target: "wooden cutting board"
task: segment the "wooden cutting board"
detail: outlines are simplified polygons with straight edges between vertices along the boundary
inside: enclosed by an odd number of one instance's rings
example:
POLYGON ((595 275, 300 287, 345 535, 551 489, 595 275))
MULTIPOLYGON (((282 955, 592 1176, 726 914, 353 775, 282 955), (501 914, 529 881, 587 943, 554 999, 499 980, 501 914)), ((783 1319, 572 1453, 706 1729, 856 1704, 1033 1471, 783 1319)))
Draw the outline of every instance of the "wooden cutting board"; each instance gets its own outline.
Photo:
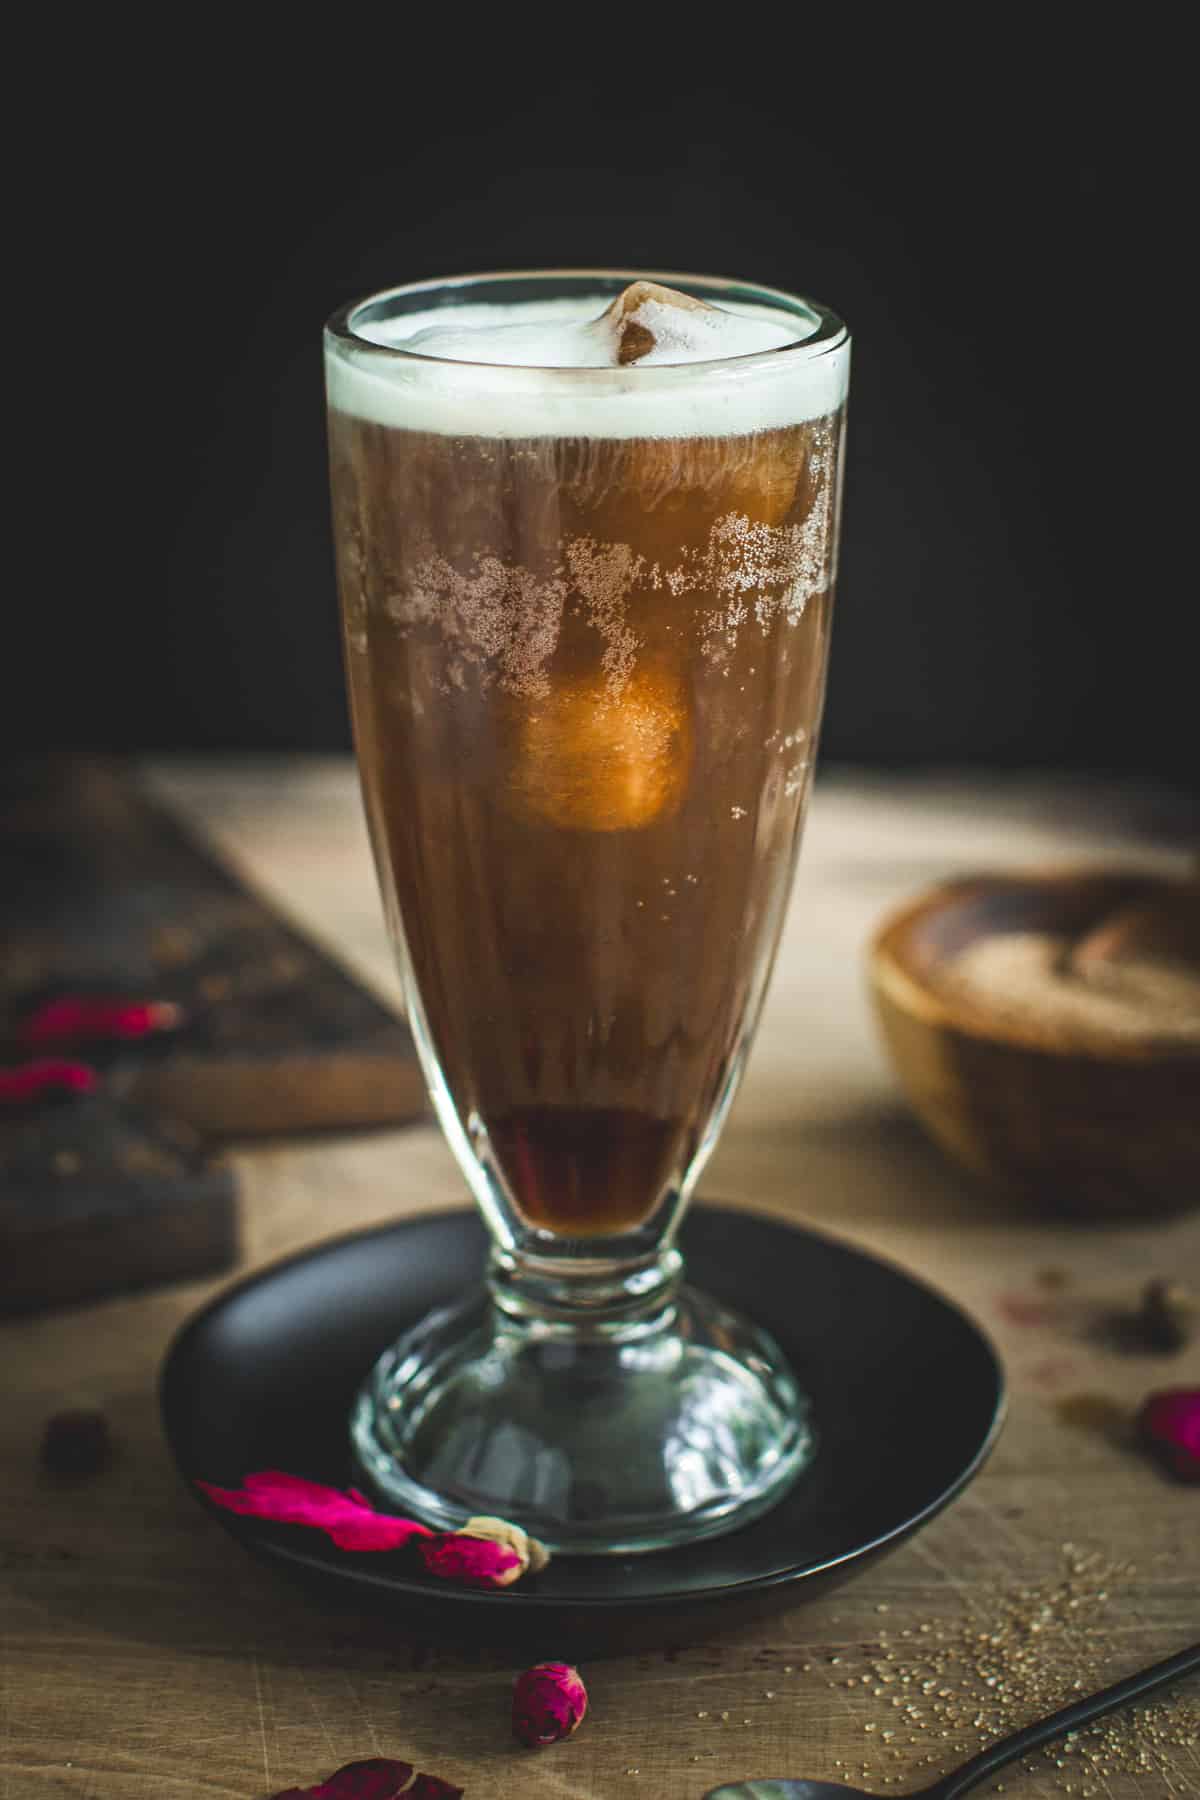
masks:
POLYGON ((425 1106, 425 1089, 407 1026, 316 944, 287 922, 140 790, 129 772, 111 763, 75 758, 10 764, 0 772, 0 1035, 10 1038, 0 1063, 23 1054, 12 1036, 18 1020, 38 1001, 71 990, 177 1003, 184 1011, 184 1028, 140 1043, 77 1052, 104 1067, 108 1090, 145 1109, 159 1111, 215 1138, 387 1125, 413 1118, 425 1106))
POLYGON ((407 1027, 316 944, 294 928, 145 796, 127 770, 110 763, 75 758, 0 765, 0 1069, 24 1066, 32 1058, 67 1058, 90 1065, 98 1075, 93 1091, 0 1106, 0 1314, 88 1300, 110 1292, 210 1273, 230 1266, 236 1255, 236 1193, 233 1172, 218 1154, 220 1141, 310 1130, 394 1125, 422 1112, 426 1094, 407 1027), (171 1003, 182 1011, 179 1029, 136 1040, 30 1043, 31 1015, 66 995, 171 1003))

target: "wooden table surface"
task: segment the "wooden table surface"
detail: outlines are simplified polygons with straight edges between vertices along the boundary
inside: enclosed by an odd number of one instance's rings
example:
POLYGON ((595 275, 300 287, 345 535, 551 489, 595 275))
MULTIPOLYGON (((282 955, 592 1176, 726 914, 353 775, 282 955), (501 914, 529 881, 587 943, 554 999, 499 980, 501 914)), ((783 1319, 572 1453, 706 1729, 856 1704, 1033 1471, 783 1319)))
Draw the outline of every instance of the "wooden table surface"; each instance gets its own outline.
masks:
MULTIPOLYGON (((927 1144, 904 1110, 873 1034, 862 985, 862 946, 884 909, 925 883, 963 869, 1073 860, 1181 867, 1187 822, 1169 797, 1046 780, 853 778, 834 774, 819 784, 787 932, 748 1077, 702 1189, 786 1219, 807 1219, 907 1265, 963 1304, 994 1334, 1012 1380, 1011 1416, 989 1467, 959 1501, 904 1548, 844 1589, 751 1628, 587 1667, 592 1712, 575 1740, 536 1757, 512 1747, 506 1722, 513 1663, 493 1654, 432 1652, 393 1627, 319 1609, 241 1553, 183 1492, 158 1431, 154 1376, 171 1333, 220 1283, 199 1283, 0 1327, 0 1797, 11 1800, 57 1795, 117 1800, 254 1799, 320 1779, 353 1758, 389 1753, 461 1783, 468 1797, 693 1800, 717 1780, 785 1772, 854 1780, 902 1794, 951 1764, 955 1745, 977 1746, 989 1720, 1049 1710, 1079 1679, 1097 1686, 1200 1637, 1200 1492, 1171 1482, 1121 1440, 1120 1415, 1150 1389, 1200 1380, 1200 1344, 1170 1358, 1123 1351, 1096 1326, 1159 1273, 1200 1281, 1200 1215, 1163 1224, 1094 1228, 1019 1219, 979 1193, 927 1144), (114 1466, 86 1482, 63 1486, 37 1470, 37 1444, 47 1416, 79 1402, 105 1408, 121 1444, 114 1466), (922 1639, 937 1646, 934 1678, 913 1663, 922 1639), (1015 1636, 1042 1655, 1013 1662, 1015 1636)), ((155 764, 154 785, 258 883, 385 994, 396 995, 349 761, 335 759, 155 764)), ((282 1143, 238 1153, 247 1268, 337 1232, 465 1200, 465 1188, 436 1129, 427 1123, 398 1132, 282 1143)), ((1105 1750, 1112 1772, 1097 1771, 1087 1742, 1005 1779, 1006 1791, 1026 1796, 1200 1794, 1200 1681, 1145 1723, 1157 1740, 1140 1766, 1128 1727, 1105 1750)))

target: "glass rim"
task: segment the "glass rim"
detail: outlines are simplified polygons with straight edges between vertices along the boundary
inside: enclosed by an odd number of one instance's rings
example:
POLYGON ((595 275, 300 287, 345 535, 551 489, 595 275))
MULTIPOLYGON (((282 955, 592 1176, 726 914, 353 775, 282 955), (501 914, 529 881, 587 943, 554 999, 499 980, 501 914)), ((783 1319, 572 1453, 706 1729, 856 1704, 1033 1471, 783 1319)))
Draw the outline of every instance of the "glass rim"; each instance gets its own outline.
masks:
POLYGON ((400 284, 361 295, 337 308, 324 325, 327 338, 355 355, 380 359, 383 364, 431 371, 474 370, 492 379, 521 381, 532 373, 553 376, 556 381, 611 382, 615 375, 644 384, 648 378, 674 380, 721 371, 760 369, 784 362, 813 362, 850 342, 850 330, 833 310, 809 297, 747 281, 694 273, 612 268, 567 267, 480 272, 400 284), (509 283, 564 283, 590 281, 614 285, 614 292, 641 279, 689 292, 693 287, 799 316, 802 308, 817 328, 794 342, 732 356, 673 363, 595 367, 500 363, 431 356, 363 336, 355 327, 355 318, 366 309, 396 299, 457 292, 467 302, 474 291, 489 285, 509 283))

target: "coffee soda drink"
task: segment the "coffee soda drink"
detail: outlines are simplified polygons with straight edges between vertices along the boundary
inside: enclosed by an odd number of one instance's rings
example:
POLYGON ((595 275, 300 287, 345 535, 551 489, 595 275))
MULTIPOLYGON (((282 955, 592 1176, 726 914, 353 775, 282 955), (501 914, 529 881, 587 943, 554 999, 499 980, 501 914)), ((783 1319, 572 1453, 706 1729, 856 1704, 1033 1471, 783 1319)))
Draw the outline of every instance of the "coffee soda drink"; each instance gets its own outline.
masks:
POLYGON ((789 891, 820 723, 834 582, 848 348, 844 327, 811 303, 719 283, 583 275, 481 279, 380 295, 335 319, 326 342, 335 539, 354 727, 373 845, 431 1097, 503 1255, 598 1268, 624 1256, 661 1255, 736 1089, 767 981, 789 891))

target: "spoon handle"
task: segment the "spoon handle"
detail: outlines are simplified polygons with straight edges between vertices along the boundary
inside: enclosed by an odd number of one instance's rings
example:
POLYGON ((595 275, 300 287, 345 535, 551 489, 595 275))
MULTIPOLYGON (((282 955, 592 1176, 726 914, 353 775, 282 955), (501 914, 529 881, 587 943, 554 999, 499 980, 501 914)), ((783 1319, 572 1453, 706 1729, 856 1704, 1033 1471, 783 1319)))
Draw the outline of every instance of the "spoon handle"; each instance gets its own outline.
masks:
POLYGON ((1160 1686, 1200 1668, 1200 1643, 1096 1693, 1076 1702, 994 1744, 925 1793, 929 1800, 955 1800, 1006 1764, 1160 1686))

